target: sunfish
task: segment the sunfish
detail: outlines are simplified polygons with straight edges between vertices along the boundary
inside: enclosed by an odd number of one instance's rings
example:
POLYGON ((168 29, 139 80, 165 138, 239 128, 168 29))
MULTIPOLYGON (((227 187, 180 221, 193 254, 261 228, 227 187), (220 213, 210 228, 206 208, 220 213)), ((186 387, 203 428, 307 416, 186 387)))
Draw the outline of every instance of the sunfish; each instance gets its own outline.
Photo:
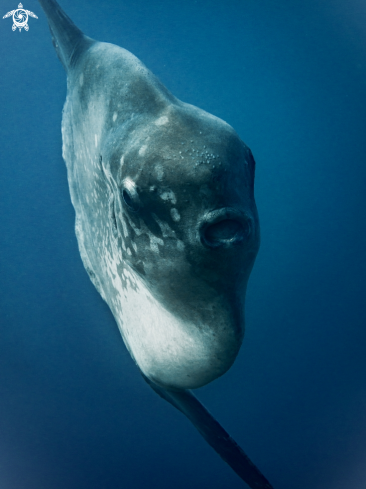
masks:
POLYGON ((126 346, 148 384, 161 396, 185 414, 208 442, 251 488, 268 489, 272 487, 235 442, 199 402, 189 390, 203 386, 225 373, 233 364, 242 343, 244 331, 244 301, 247 283, 259 246, 259 225, 253 190, 255 165, 251 152, 230 125, 203 110, 180 101, 131 53, 115 45, 95 41, 83 34, 62 10, 55 0, 39 0, 47 17, 56 51, 67 73, 67 96, 62 119, 63 156, 66 163, 71 198, 76 214, 76 234, 82 261, 93 283, 112 311, 126 346))

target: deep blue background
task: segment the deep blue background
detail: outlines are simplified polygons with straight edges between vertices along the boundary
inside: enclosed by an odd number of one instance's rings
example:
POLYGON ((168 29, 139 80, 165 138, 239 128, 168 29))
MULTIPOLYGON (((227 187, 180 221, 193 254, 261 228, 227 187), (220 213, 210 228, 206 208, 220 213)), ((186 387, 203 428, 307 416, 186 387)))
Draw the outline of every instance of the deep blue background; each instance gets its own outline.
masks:
MULTIPOLYGON (((90 37, 122 45, 141 59, 175 95, 230 122, 252 150, 257 162, 256 195, 262 227, 262 246, 248 287, 246 336, 239 358, 229 373, 196 393, 278 489, 361 489, 366 487, 366 6, 364 0, 165 0, 81 1, 62 0, 61 6, 90 37)), ((95 291, 81 263, 74 234, 74 220, 61 153, 60 120, 66 89, 65 74, 54 52, 45 18, 36 0, 24 0, 24 7, 36 13, 40 19, 29 19, 30 32, 11 32, 12 19, 0 19, 0 485, 1 489, 163 489, 240 488, 244 485, 204 442, 188 421, 147 387, 127 353, 108 308, 95 291)), ((18 0, 0 0, 1 16, 17 7, 18 0)))

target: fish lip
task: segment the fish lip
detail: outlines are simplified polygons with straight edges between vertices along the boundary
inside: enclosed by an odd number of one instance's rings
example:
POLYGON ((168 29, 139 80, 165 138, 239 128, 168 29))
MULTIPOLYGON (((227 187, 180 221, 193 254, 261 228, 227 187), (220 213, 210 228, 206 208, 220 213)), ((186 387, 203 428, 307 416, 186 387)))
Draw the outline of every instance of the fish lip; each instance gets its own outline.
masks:
POLYGON ((226 207, 224 208, 218 209, 205 213, 200 220, 198 226, 198 237, 203 246, 210 249, 227 248, 237 245, 239 245, 248 240, 248 238, 252 235, 254 228, 254 219, 248 212, 239 210, 231 207, 226 207), (208 230, 214 225, 225 221, 232 221, 236 224, 237 230, 233 232, 232 236, 222 237, 218 236, 213 238, 209 236, 208 230))

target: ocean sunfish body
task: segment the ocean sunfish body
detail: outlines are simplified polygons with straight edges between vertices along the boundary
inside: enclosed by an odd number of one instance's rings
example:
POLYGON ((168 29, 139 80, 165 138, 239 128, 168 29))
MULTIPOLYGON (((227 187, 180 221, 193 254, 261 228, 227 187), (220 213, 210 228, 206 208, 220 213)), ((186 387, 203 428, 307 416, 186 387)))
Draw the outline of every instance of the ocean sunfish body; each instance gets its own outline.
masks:
POLYGON ((135 56, 120 47, 88 38, 75 26, 54 0, 39 0, 46 14, 57 53, 67 73, 67 96, 62 119, 63 155, 67 168, 71 198, 76 214, 76 234, 83 263, 93 283, 112 311, 127 348, 146 380, 156 392, 184 413, 213 447, 252 488, 271 488, 270 484, 217 422, 188 390, 202 386, 222 375, 230 368, 240 348, 244 331, 244 300, 247 282, 259 247, 259 226, 254 197, 254 161, 250 151, 228 124, 196 107, 179 101, 162 84, 135 56))

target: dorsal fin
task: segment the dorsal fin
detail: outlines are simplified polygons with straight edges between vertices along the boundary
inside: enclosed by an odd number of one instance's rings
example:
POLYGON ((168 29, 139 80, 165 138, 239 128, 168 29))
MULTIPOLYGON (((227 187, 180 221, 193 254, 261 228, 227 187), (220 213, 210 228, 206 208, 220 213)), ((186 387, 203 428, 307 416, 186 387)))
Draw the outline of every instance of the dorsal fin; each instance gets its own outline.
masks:
POLYGON ((56 52, 66 71, 73 67, 82 53, 88 49, 95 41, 84 34, 72 21, 64 12, 56 1, 57 0, 38 0, 46 15, 52 36, 52 39, 56 52))

